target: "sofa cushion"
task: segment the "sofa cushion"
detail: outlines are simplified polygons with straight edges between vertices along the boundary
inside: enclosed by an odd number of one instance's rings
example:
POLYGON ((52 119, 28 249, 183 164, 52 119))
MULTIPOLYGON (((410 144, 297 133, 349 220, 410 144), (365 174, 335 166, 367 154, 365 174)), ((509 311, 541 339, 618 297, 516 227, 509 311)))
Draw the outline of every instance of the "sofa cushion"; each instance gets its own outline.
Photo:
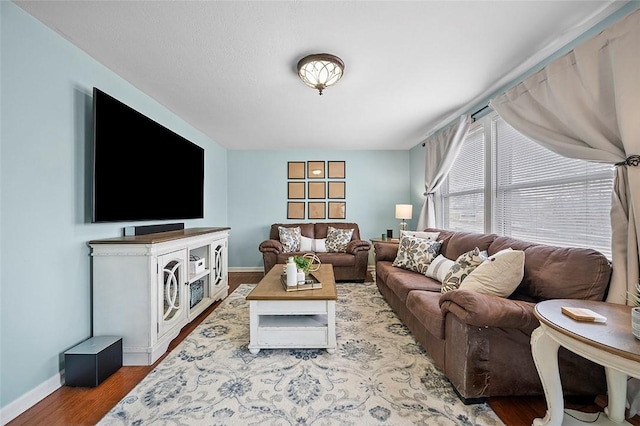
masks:
POLYGON ((300 227, 279 227, 279 239, 283 246, 283 251, 286 253, 297 252, 300 250, 301 232, 300 227))
POLYGON ((406 299, 406 304, 407 308, 424 327, 428 331, 437 338, 441 339, 445 339, 445 321, 439 303, 440 295, 438 292, 414 290, 409 292, 406 299))
POLYGON ((307 237, 311 238, 315 238, 315 231, 313 223, 289 223, 285 224, 281 223, 276 223, 271 225, 269 235, 269 239, 274 240, 279 240, 279 227, 299 227, 301 231, 301 235, 307 237))
POLYGON ((486 234, 467 232, 461 232, 437 229, 438 228, 428 228, 424 231, 431 232, 439 232, 438 240, 443 242, 440 252, 442 254, 449 259, 456 259, 462 254, 472 250, 477 247, 482 251, 487 250, 497 236, 494 234, 486 234))
POLYGON ((401 237, 397 254, 393 266, 424 274, 428 266, 435 258, 438 254, 441 244, 440 242, 411 236, 406 234, 401 237))
POLYGON ((455 261, 448 259, 441 254, 434 259, 428 267, 425 273, 426 276, 437 280, 440 282, 444 281, 447 274, 451 268, 455 263, 455 261))
POLYGON ((439 297, 441 284, 435 280, 414 272, 395 267, 391 267, 394 269, 386 276, 386 284, 396 295, 404 303, 406 300, 408 293, 413 290, 419 290, 435 292, 439 297))
POLYGON ((329 227, 336 229, 353 229, 352 240, 360 240, 359 228, 357 223, 343 222, 319 222, 311 225, 314 227, 314 238, 327 238, 329 229, 329 227))
POLYGON ((511 295, 521 282, 524 275, 524 269, 525 255, 524 251, 507 248, 496 253, 483 262, 468 275, 459 285, 459 290, 470 290, 486 294, 502 297, 507 297, 511 295))
POLYGON ((327 237, 325 242, 325 246, 328 252, 337 253, 342 253, 346 252, 347 245, 351 241, 354 230, 352 229, 340 229, 329 226, 328 228, 327 237))
POLYGON ((444 293, 457 289, 467 276, 488 257, 486 251, 482 251, 477 247, 469 251, 460 255, 452 266, 442 282, 441 292, 444 293))
POLYGON ((353 267, 357 258, 353 255, 342 253, 318 252, 316 254, 320 260, 321 263, 326 264, 331 264, 335 267, 349 266, 353 267))
POLYGON ((525 263, 523 280, 514 293, 513 298, 536 301, 564 298, 604 301, 612 270, 611 265, 606 257, 593 249, 559 247, 530 243, 507 237, 497 237, 490 247, 488 252, 493 253, 511 247, 516 250, 523 250, 525 254, 525 263))

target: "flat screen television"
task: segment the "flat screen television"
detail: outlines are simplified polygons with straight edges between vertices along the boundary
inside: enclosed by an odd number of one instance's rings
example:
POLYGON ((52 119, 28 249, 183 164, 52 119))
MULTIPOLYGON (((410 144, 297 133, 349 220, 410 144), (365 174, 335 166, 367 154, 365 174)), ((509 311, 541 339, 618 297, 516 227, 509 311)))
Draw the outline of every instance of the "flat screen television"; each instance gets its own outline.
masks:
POLYGON ((204 217, 204 149, 135 110, 95 87, 93 91, 94 136, 92 185, 92 222, 116 222, 158 220, 194 219, 204 217))

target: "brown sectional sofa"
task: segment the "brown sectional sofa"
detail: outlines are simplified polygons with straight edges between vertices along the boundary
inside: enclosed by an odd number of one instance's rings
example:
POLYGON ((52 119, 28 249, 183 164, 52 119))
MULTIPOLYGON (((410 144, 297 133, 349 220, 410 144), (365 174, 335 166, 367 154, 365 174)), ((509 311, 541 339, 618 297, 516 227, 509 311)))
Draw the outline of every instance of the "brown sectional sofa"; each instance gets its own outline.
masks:
MULTIPOLYGON (((531 332, 540 325, 533 313, 535 303, 547 299, 571 298, 593 300, 604 300, 611 275, 611 263, 599 252, 588 249, 547 246, 496 235, 460 232, 437 229, 425 229, 431 232, 440 232, 438 239, 443 242, 439 252, 453 261, 461 254, 478 247, 492 255, 504 248, 525 251, 525 267, 524 278, 514 293, 508 298, 486 295, 467 290, 456 290, 441 294, 439 282, 424 275, 391 266, 397 254, 398 243, 375 243, 376 283, 381 293, 433 359, 437 367, 442 370, 465 403, 479 402, 490 396, 523 395, 543 395, 543 389, 531 354, 530 343, 531 332)), ((565 395, 596 395, 607 391, 603 368, 562 348, 559 352, 560 373, 565 395)))
POLYGON ((358 224, 341 222, 335 223, 327 222, 325 223, 304 223, 272 224, 270 230, 269 239, 259 244, 259 250, 262 251, 265 275, 275 264, 285 264, 289 256, 302 255, 307 252, 283 253, 283 246, 279 239, 278 227, 300 227, 302 236, 317 239, 326 238, 329 226, 342 229, 354 229, 352 238, 348 245, 345 253, 337 253, 319 252, 315 253, 323 264, 332 264, 336 281, 363 282, 366 277, 369 253, 371 245, 368 241, 360 239, 358 224))

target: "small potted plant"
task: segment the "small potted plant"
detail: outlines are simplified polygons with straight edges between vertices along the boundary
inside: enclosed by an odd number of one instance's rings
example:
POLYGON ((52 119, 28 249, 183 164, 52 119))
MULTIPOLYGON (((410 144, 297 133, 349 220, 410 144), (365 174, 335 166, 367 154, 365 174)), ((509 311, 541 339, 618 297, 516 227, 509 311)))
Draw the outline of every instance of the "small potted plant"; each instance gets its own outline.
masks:
POLYGON ((295 256, 294 259, 294 263, 295 261, 298 270, 302 270, 306 276, 308 274, 312 265, 312 262, 310 258, 302 256, 295 256))

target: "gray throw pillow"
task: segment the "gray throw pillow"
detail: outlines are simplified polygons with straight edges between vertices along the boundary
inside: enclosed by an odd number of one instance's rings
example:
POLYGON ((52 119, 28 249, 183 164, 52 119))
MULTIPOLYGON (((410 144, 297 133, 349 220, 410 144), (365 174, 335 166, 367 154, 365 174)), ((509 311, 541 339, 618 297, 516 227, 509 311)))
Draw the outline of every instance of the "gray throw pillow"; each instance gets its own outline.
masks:
POLYGON ((278 226, 279 235, 279 239, 283 246, 283 252, 287 253, 290 252, 296 252, 300 251, 301 233, 300 227, 286 227, 278 226))

